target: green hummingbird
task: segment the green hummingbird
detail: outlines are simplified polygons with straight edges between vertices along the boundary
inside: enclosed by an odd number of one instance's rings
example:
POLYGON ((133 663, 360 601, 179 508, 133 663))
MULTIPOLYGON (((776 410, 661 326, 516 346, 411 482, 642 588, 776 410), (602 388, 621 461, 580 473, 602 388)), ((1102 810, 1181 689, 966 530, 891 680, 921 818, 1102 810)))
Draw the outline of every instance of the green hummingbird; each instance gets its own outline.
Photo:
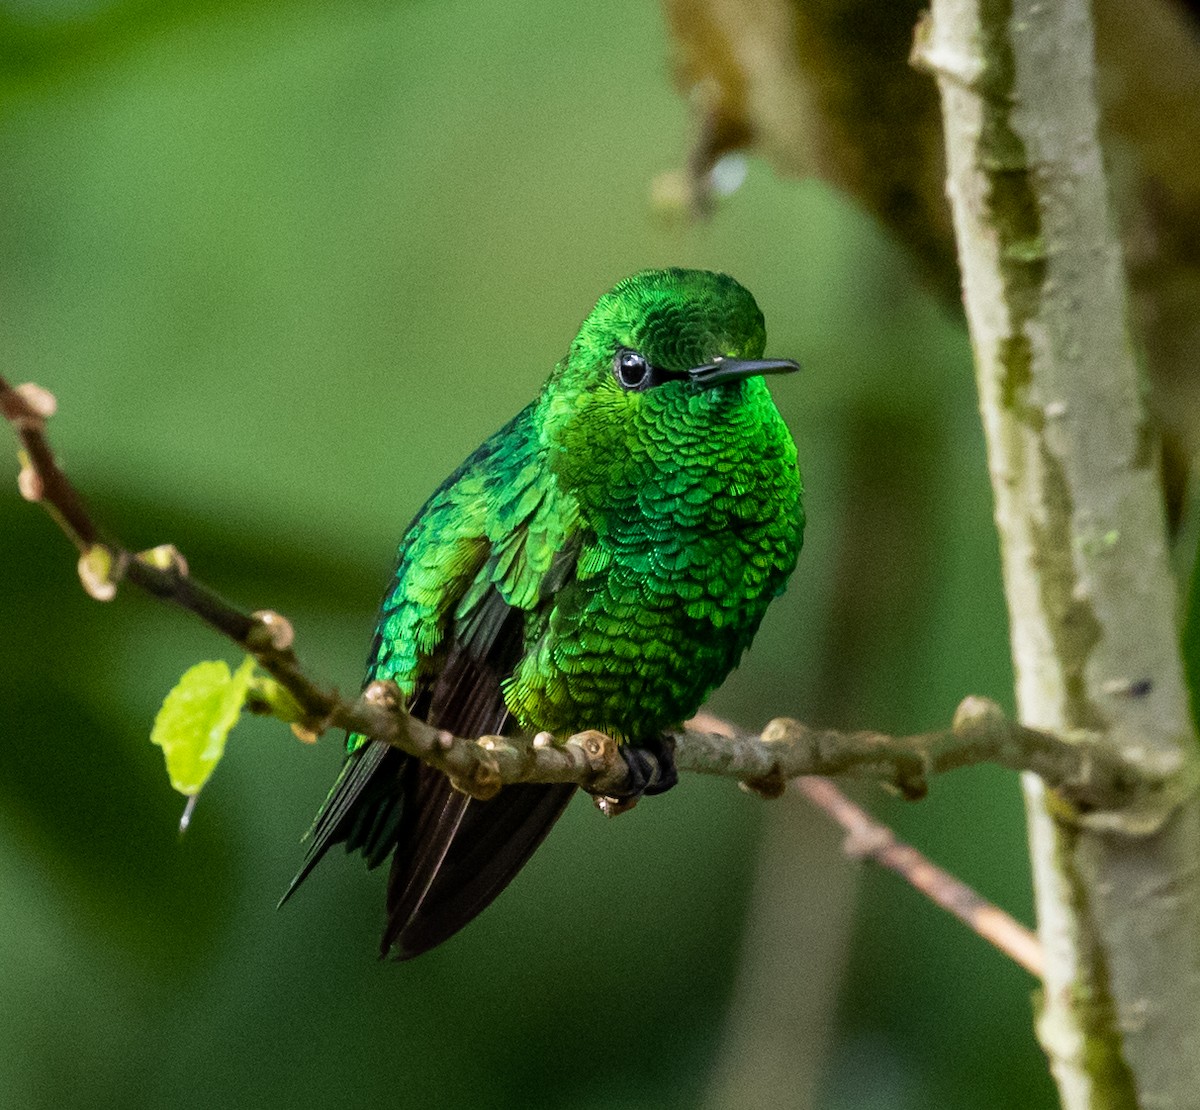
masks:
MULTIPOLYGON (((693 269, 645 270, 622 281, 599 299, 535 400, 468 457, 421 508, 400 543, 396 571, 382 602, 365 680, 393 679, 414 715, 458 735, 567 735, 593 728, 616 737, 630 769, 631 795, 662 792, 676 779, 667 730, 690 717, 742 658, 772 599, 782 592, 801 548, 805 514, 795 446, 762 377, 799 369, 791 360, 764 359, 764 319, 751 293, 728 275, 693 269)), ((392 747, 351 734, 342 771, 313 823, 307 857, 285 900, 334 843, 362 853, 371 868, 392 857, 381 953, 408 959, 439 945, 478 915, 516 875, 563 812, 575 789, 572 785, 512 784, 486 802, 455 792, 446 776, 392 747)))

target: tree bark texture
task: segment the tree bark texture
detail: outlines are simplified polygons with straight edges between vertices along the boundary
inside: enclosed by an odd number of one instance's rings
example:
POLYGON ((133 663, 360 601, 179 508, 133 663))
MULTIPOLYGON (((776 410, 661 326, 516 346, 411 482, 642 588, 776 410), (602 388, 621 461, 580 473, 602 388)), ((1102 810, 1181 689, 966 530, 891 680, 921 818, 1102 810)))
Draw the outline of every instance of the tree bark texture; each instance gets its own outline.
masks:
POLYGON ((1200 1078, 1200 908, 1200 810, 1196 795, 1196 753, 1178 644, 1175 584, 1170 570, 1154 436, 1144 409, 1128 321, 1123 265, 1101 159, 1090 9, 1085 0, 934 0, 931 19, 918 32, 916 61, 936 75, 943 105, 948 183, 976 367, 1001 546, 1020 714, 1024 724, 1061 731, 1085 730, 1172 785, 1155 801, 1092 810, 1067 803, 1031 774, 1025 776, 1038 915, 1047 968, 1039 1032, 1066 1107, 1194 1106, 1200 1078))

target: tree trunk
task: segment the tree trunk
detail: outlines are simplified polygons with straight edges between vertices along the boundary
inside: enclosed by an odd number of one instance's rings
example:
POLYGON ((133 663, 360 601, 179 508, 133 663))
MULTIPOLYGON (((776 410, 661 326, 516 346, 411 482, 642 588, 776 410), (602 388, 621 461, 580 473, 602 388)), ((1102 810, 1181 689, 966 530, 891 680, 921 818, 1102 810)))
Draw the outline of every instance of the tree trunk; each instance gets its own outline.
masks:
POLYGON ((933 0, 931 18, 918 32, 916 61, 937 75, 944 115, 948 179, 1000 535, 1019 708, 1023 723, 1060 732, 1090 732, 1149 771, 1168 773, 1170 785, 1158 801, 1136 808, 1086 810, 1068 805, 1033 776, 1025 777, 1039 924, 1048 967, 1038 1029, 1066 1108, 1195 1106, 1200 1078, 1200 809, 1196 797, 1196 752, 1178 646, 1175 584, 1169 567, 1156 445, 1146 415, 1130 337, 1124 275, 1099 149, 1091 16, 1086 0, 933 0))

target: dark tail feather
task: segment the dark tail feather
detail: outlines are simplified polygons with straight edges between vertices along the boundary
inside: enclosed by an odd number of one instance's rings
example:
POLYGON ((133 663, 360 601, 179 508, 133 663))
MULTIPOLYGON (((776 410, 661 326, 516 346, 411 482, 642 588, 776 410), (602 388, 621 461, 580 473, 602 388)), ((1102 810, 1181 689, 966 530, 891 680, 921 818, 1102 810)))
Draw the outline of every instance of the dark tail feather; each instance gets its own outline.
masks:
POLYGON ((332 846, 345 841, 348 851, 361 850, 371 868, 385 860, 395 845, 404 821, 405 793, 402 782, 409 759, 400 751, 380 742, 369 742, 348 756, 338 777, 306 836, 309 845, 303 865, 280 900, 280 907, 291 897, 332 846))
MULTIPOLYGON (((388 889, 388 920, 381 950, 407 960, 441 943, 477 916, 517 874, 560 816, 576 788, 570 785, 509 785, 488 802, 474 801, 454 790, 445 775, 388 746, 371 741, 350 756, 314 824, 307 859, 283 899, 289 897, 332 845, 344 841, 349 850, 360 850, 373 867, 395 849, 388 889)), ((419 684, 409 712, 463 737, 505 732, 510 723, 502 692, 502 676, 511 673, 523 644, 526 613, 511 607, 494 586, 463 619, 462 633, 469 643, 452 642, 432 683, 419 684)))
POLYGON ((453 789, 445 775, 422 767, 417 794, 417 813, 414 835, 398 845, 388 882, 387 905, 388 920, 381 942, 380 956, 388 955, 403 924, 418 911, 437 877, 462 823, 471 799, 453 789))
POLYGON ((421 831, 434 830, 434 836, 416 836, 417 852, 411 856, 398 852, 393 861, 388 892, 388 924, 381 944, 383 955, 393 950, 400 960, 411 959, 443 942, 480 914, 518 873, 561 815, 575 791, 574 785, 510 785, 489 801, 470 800, 454 791, 444 776, 425 767, 420 791, 422 802, 419 824, 421 831))

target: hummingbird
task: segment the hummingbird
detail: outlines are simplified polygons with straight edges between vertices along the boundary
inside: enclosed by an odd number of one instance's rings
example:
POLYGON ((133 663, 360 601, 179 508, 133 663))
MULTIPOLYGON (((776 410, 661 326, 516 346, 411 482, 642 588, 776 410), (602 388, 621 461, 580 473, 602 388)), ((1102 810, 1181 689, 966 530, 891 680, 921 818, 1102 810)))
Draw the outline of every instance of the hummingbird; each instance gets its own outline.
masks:
MULTIPOLYGON (((773 598, 782 593, 799 555, 805 521, 796 447, 763 378, 799 369, 791 359, 765 359, 765 320, 750 292, 726 274, 677 268, 639 271, 600 297, 536 398, 468 457, 421 507, 399 544, 396 568, 379 613, 365 681, 395 680, 412 714, 456 735, 565 736, 593 728, 616 738, 630 770, 629 800, 670 788, 676 778, 668 730, 688 719, 740 661, 773 598)), ((391 859, 381 954, 408 960, 444 942, 483 911, 523 867, 565 809, 577 788, 569 784, 514 784, 484 802, 455 791, 446 775, 385 743, 350 734, 342 770, 310 829, 307 856, 284 901, 334 844, 362 854, 371 869, 391 859)))

